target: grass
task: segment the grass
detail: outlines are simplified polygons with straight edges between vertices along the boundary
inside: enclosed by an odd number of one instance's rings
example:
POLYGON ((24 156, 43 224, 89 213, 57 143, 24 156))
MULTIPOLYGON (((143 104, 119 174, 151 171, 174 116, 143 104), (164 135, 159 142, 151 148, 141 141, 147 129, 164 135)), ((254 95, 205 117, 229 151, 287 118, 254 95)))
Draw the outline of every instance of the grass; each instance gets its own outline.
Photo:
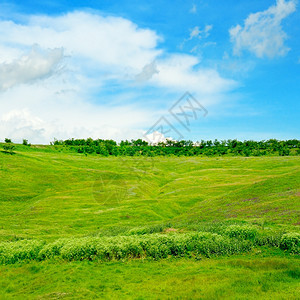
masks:
MULTIPOLYGON (((83 298, 189 298, 281 298, 296 299, 299 292, 299 259, 297 255, 280 249, 278 242, 284 233, 299 232, 300 218, 299 203, 300 189, 300 157, 215 157, 211 158, 193 157, 156 157, 152 158, 138 157, 101 157, 94 155, 84 155, 55 150, 54 146, 29 147, 17 145, 14 156, 0 151, 0 243, 5 246, 9 242, 16 247, 22 240, 50 245, 61 239, 71 241, 112 239, 117 242, 123 236, 137 240, 159 236, 175 236, 179 239, 185 235, 206 232, 223 236, 233 226, 254 226, 265 242, 252 242, 251 250, 228 257, 227 255, 208 259, 201 255, 184 253, 185 257, 181 258, 167 254, 165 259, 154 261, 151 256, 143 255, 138 259, 129 256, 119 261, 115 258, 110 261, 69 261, 58 256, 44 261, 21 261, 14 264, 0 266, 0 298, 83 298)), ((238 237, 232 234, 230 241, 238 237)))
POLYGON ((245 299, 269 299, 273 298, 280 299, 296 299, 299 295, 299 260, 292 258, 268 258, 258 257, 249 259, 245 257, 234 257, 236 258, 208 259, 197 261, 186 259, 177 259, 154 261, 138 260, 119 263, 119 262, 100 263, 94 262, 70 262, 54 263, 44 262, 19 265, 5 266, 1 268, 1 281, 0 285, 3 299, 86 299, 93 299, 97 298, 114 299, 122 298, 137 299, 177 298, 190 299, 222 299, 226 298, 245 299))

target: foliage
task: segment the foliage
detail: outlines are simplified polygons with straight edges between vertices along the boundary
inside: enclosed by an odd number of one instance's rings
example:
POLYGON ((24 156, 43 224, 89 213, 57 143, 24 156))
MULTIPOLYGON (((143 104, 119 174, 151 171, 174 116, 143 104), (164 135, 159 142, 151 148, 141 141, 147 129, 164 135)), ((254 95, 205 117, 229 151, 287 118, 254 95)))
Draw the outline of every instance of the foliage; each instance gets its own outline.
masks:
POLYGON ((25 146, 31 146, 31 144, 27 142, 29 141, 27 139, 23 139, 22 145, 23 144, 25 146))
POLYGON ((33 240, 23 240, 21 241, 13 242, 9 242, 0 244, 0 262, 8 264, 15 263, 20 261, 24 261, 33 260, 37 259, 39 252, 42 248, 45 242, 33 240))
POLYGON ((265 230, 263 231, 258 233, 256 237, 255 236, 255 241, 254 241, 257 246, 263 246, 267 245, 273 247, 279 248, 283 234, 284 233, 280 230, 275 231, 273 230, 265 230))
POLYGON ((300 254, 300 234, 295 232, 293 233, 287 233, 282 236, 280 243, 280 247, 281 249, 291 251, 289 252, 300 254))
POLYGON ((106 140, 100 139, 94 140, 90 138, 86 139, 54 140, 51 145, 68 147, 72 151, 90 154, 95 153, 104 156, 112 155, 115 156, 222 156, 226 155, 231 156, 254 156, 277 155, 283 156, 294 155, 299 155, 300 141, 295 139, 283 141, 279 141, 275 139, 271 139, 266 141, 257 141, 247 140, 243 142, 235 140, 211 141, 212 140, 198 142, 194 143, 190 140, 186 141, 185 140, 177 141, 169 140, 152 145, 142 139, 121 141, 118 145, 114 140, 106 140))
MULTIPOLYGON (((100 261, 121 260, 133 258, 151 258, 156 260, 166 258, 170 256, 179 257, 196 257, 200 255, 207 257, 230 255, 247 252, 249 252, 254 246, 259 244, 277 247, 277 243, 274 243, 272 237, 266 235, 263 243, 255 239, 257 231, 254 227, 246 226, 230 225, 224 230, 224 235, 208 232, 193 232, 161 234, 156 233, 150 234, 124 236, 120 235, 111 237, 92 237, 65 239, 61 239, 51 243, 46 244, 45 242, 33 240, 26 240, 11 242, 5 242, 0 244, 0 262, 3 264, 10 264, 22 261, 39 260, 37 261, 58 257, 69 261, 78 260, 96 260, 100 261)), ((299 248, 300 234, 294 233, 281 234, 280 244, 280 248, 288 251, 292 253, 299 253, 299 248)))
POLYGON ((13 144, 9 143, 5 144, 3 144, 3 148, 5 152, 12 154, 14 153, 13 150, 14 152, 15 146, 13 144))
POLYGON ((238 225, 229 225, 225 230, 225 234, 232 238, 244 239, 248 239, 253 240, 256 236, 258 231, 257 230, 255 227, 247 225, 242 226, 238 225))

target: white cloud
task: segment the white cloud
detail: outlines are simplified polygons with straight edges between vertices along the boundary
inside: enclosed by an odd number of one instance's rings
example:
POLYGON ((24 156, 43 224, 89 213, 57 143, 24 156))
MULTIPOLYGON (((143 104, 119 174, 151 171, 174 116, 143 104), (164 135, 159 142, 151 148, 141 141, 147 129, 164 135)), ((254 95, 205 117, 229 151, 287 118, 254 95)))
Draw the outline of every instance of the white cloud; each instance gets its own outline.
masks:
POLYGON ((169 140, 173 140, 173 138, 171 137, 166 137, 162 132, 156 131, 151 132, 153 133, 146 134, 146 132, 144 132, 143 139, 144 140, 153 145, 157 145, 157 144, 162 142, 164 143, 168 141, 169 140))
POLYGON ((137 69, 142 67, 146 61, 152 61, 162 51, 155 49, 159 38, 153 30, 137 28, 137 25, 126 19, 115 17, 103 17, 99 15, 81 12, 74 12, 59 17, 33 16, 29 17, 27 25, 19 24, 9 21, 0 21, 0 44, 5 45, 15 44, 21 47, 30 47, 34 44, 38 44, 41 48, 65 48, 65 54, 90 60, 102 67, 130 68, 137 69))
MULTIPOLYGON (((169 58, 162 61, 158 61, 157 68, 159 73, 154 75, 152 80, 157 84, 161 86, 166 86, 178 91, 187 90, 195 93, 200 96, 207 95, 214 95, 222 93, 234 88, 238 85, 236 82, 232 80, 222 78, 218 73, 218 72, 212 69, 207 69, 199 67, 199 59, 192 55, 172 54, 169 58)), ((213 103, 206 102, 205 104, 209 105, 213 103)))
POLYGON ((12 138, 14 142, 21 142, 24 137, 33 143, 49 143, 55 137, 59 139, 92 137, 93 138, 112 138, 118 140, 126 138, 136 138, 142 135, 142 130, 138 130, 145 124, 146 120, 152 120, 151 111, 125 104, 120 106, 100 105, 85 102, 76 92, 71 91, 59 94, 49 93, 49 87, 41 85, 36 85, 33 92, 32 86, 23 85, 16 88, 5 91, 1 96, 0 133, 0 138, 2 141, 6 137, 12 138))
POLYGON ((189 39, 190 40, 194 38, 199 38, 199 39, 203 38, 207 38, 210 34, 211 29, 212 31, 213 26, 211 25, 206 25, 203 30, 200 30, 198 26, 196 26, 190 30, 190 34, 189 39))
POLYGON ((55 49, 49 50, 44 53, 40 52, 37 47, 33 47, 29 54, 24 56, 9 63, 4 63, 0 64, 0 91, 13 87, 14 85, 31 82, 38 79, 51 75, 54 70, 58 65, 61 61, 63 57, 63 49, 55 49))
POLYGON ((201 32, 202 31, 200 31, 198 26, 195 27, 190 30, 190 36, 189 38, 191 39, 195 37, 199 37, 199 36, 201 32))
MULTIPOLYGON (((74 12, 59 16, 24 16, 22 24, 11 21, 0 21, 0 139, 8 137, 20 142, 24 137, 33 143, 47 143, 55 138, 62 139, 77 137, 112 138, 116 140, 141 137, 144 129, 154 122, 161 107, 149 109, 141 91, 133 83, 139 80, 141 87, 152 87, 151 93, 156 94, 161 90, 178 95, 188 90, 196 95, 205 95, 205 105, 213 103, 218 95, 226 92, 237 85, 234 81, 222 78, 216 70, 201 68, 199 59, 191 55, 169 53, 159 48, 158 43, 162 40, 153 30, 140 28, 129 20, 116 17, 104 17, 97 14, 82 12, 74 12)), ((210 24, 202 30, 198 37, 207 35, 211 29, 210 24)), ((162 97, 162 101, 171 101, 162 97)))
POLYGON ((277 0, 276 5, 270 7, 264 11, 250 14, 245 21, 243 26, 238 25, 230 29, 230 37, 234 47, 234 54, 239 55, 243 50, 247 50, 253 53, 259 58, 266 57, 273 58, 277 56, 284 56, 290 50, 283 44, 287 38, 286 33, 282 30, 281 21, 296 10, 296 0, 284 1, 286 0, 277 0))
POLYGON ((14 110, 10 111, 2 116, 0 120, 0 133, 3 137, 11 137, 15 141, 21 142, 23 138, 30 139, 31 142, 36 143, 34 142, 44 141, 44 135, 47 134, 45 129, 46 125, 41 119, 33 115, 26 109, 20 110, 14 110))

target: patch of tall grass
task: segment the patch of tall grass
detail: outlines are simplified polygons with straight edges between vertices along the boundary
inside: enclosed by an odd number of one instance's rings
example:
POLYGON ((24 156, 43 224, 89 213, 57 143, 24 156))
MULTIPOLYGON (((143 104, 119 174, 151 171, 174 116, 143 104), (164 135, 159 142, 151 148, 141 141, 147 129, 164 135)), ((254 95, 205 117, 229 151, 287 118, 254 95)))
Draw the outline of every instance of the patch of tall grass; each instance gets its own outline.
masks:
POLYGON ((51 243, 33 240, 23 240, 11 242, 4 242, 0 244, 0 263, 5 264, 10 264, 25 261, 35 260, 39 261, 48 259, 57 258, 63 259, 68 261, 95 260, 101 261, 118 260, 137 258, 151 258, 155 260, 171 256, 178 257, 192 257, 197 258, 202 256, 209 257, 238 254, 250 251, 253 247, 267 245, 281 249, 296 254, 300 253, 300 234, 296 233, 259 232, 254 226, 246 225, 229 225, 221 234, 209 232, 161 233, 156 233, 156 231, 162 231, 164 227, 151 228, 144 231, 141 228, 131 232, 127 235, 94 237, 88 237, 68 239, 60 239, 51 243), (154 233, 147 233, 153 230, 154 233))

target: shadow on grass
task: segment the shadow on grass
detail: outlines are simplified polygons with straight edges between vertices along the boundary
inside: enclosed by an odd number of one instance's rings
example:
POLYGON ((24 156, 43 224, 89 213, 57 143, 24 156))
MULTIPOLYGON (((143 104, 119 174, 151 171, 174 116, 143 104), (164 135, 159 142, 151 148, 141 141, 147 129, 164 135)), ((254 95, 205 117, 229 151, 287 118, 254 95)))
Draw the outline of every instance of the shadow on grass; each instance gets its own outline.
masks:
POLYGON ((14 155, 17 153, 8 151, 2 150, 0 152, 4 153, 5 154, 14 155))

